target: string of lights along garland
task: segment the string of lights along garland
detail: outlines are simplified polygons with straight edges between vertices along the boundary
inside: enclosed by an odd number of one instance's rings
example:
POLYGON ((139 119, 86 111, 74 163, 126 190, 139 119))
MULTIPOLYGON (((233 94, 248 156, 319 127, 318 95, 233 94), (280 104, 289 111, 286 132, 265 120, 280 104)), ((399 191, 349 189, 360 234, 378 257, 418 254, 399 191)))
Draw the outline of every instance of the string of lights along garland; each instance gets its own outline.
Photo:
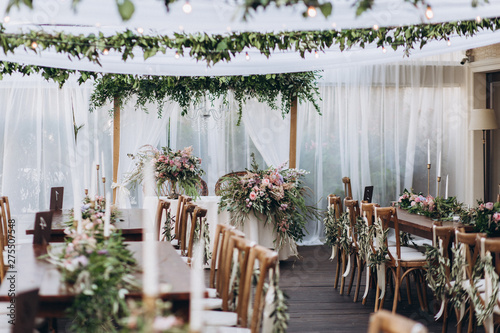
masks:
MULTIPOLYGON (((242 19, 246 20, 251 17, 252 11, 256 12, 259 8, 266 9, 269 5, 274 5, 278 8, 282 6, 294 6, 301 5, 303 9, 302 15, 305 17, 316 17, 318 9, 326 19, 333 13, 333 1, 324 1, 320 3, 318 0, 244 0, 241 5, 244 10, 242 19)), ((127 21, 132 17, 135 11, 135 6, 132 0, 115 1, 122 20, 127 21)), ((376 1, 374 0, 356 0, 353 5, 356 11, 356 15, 359 16, 365 12, 371 10, 376 1)), ((425 0, 400 0, 411 4, 418 8, 420 6, 426 8, 426 15, 429 20, 433 17, 431 5, 425 0)), ((6 10, 8 13, 13 6, 17 7, 26 6, 32 9, 34 0, 10 0, 6 10)), ((191 13, 192 7, 189 0, 164 0, 165 7, 169 12, 170 6, 173 2, 183 1, 182 10, 187 14, 191 13)), ((488 3, 488 0, 471 0, 471 6, 474 7, 481 3, 488 3)), ((83 0, 73 0, 72 3, 73 8, 76 9, 78 4, 83 0)))
POLYGON ((0 25, 0 47, 5 54, 14 53, 18 47, 38 53, 50 48, 78 59, 85 58, 100 65, 100 59, 111 51, 122 55, 122 60, 132 59, 139 48, 145 60, 158 54, 165 54, 169 51, 174 52, 176 59, 188 52, 190 58, 205 62, 210 66, 219 62, 228 61, 240 54, 244 53, 247 60, 250 60, 248 50, 256 50, 269 58, 273 52, 282 51, 298 52, 304 59, 306 52, 318 56, 336 45, 341 52, 355 46, 363 48, 369 44, 375 44, 383 50, 387 47, 391 47, 395 50, 403 46, 405 55, 409 55, 411 50, 417 46, 421 48, 430 40, 445 40, 451 43, 450 37, 471 37, 481 30, 497 31, 500 26, 500 18, 485 19, 478 17, 474 20, 433 24, 425 24, 397 27, 375 27, 367 29, 356 29, 309 31, 285 31, 277 33, 235 32, 222 35, 175 33, 173 37, 142 35, 143 29, 129 30, 107 37, 102 34, 74 35, 61 32, 52 34, 41 31, 32 31, 21 34, 7 34, 3 25, 0 25))

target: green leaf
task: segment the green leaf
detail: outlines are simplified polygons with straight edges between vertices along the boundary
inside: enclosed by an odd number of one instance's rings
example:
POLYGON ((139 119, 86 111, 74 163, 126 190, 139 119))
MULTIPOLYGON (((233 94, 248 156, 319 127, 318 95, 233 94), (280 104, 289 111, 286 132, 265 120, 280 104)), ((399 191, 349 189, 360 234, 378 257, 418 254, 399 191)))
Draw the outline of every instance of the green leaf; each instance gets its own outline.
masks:
POLYGON ((133 4, 131 0, 117 0, 117 4, 119 12, 121 17, 124 21, 128 21, 132 16, 135 10, 134 4, 133 4))
POLYGON ((330 1, 319 6, 320 9, 325 18, 329 17, 331 15, 333 7, 330 1))

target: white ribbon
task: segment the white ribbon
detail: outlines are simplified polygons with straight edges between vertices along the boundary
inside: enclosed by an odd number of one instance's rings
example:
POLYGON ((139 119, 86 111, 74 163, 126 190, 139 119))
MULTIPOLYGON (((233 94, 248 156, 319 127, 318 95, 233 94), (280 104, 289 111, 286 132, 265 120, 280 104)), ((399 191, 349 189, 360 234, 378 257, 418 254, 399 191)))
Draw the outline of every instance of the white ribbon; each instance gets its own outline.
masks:
POLYGON ((269 282, 269 287, 265 296, 265 303, 263 311, 262 333, 272 333, 274 328, 273 321, 271 317, 272 313, 276 310, 274 303, 275 295, 275 287, 273 281, 273 273, 272 269, 269 274, 270 284, 269 282))
MULTIPOLYGON (((437 320, 443 315, 445 307, 445 301, 444 296, 441 302, 441 306, 439 311, 435 316, 435 320, 437 320)), ((440 256, 443 256, 443 241, 440 237, 439 241, 438 250, 440 254, 440 256)), ((434 238, 435 236, 435 228, 436 226, 434 224, 433 228, 434 238)), ((435 239, 433 240, 435 241, 435 239)), ((435 244, 437 243, 433 243, 435 244)))
POLYGON ((333 247, 332 245, 332 253, 330 259, 331 260, 335 259, 336 255, 337 257, 338 249, 338 245, 334 245, 333 247))
POLYGON ((439 312, 435 315, 435 320, 437 320, 443 315, 445 307, 445 300, 443 299, 442 298, 441 305, 439 312))
POLYGON ((386 282, 385 280, 386 276, 385 272, 386 273, 385 263, 381 263, 377 269, 377 280, 378 286, 380 289, 381 290, 379 299, 383 299, 385 295, 386 282))
POLYGON ((343 275, 343 277, 347 277, 348 276, 350 272, 351 262, 351 255, 347 253, 346 253, 348 257, 348 261, 347 265, 346 270, 343 275))
MULTIPOLYGON (((368 251, 365 256, 366 268, 366 278, 365 291, 363 295, 362 299, 365 299, 367 297, 369 289, 370 277, 370 259, 369 261, 370 256, 369 251, 371 251, 371 246, 370 248, 369 246, 368 251)), ((363 214, 363 220, 366 224, 368 227, 369 223, 368 220, 366 216, 366 210, 363 214)))
POLYGON ((129 200, 130 192, 128 188, 127 189, 126 184, 122 184, 114 182, 113 181, 111 188, 112 189, 117 189, 117 194, 115 204, 118 208, 130 208, 129 200))

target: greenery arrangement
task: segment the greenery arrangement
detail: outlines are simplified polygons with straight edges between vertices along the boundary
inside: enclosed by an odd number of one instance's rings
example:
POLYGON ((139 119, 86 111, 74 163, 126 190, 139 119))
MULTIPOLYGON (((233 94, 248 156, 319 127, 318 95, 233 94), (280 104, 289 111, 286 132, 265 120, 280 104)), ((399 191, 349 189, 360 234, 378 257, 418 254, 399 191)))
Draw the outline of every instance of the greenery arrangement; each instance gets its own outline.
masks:
POLYGON ((143 179, 143 172, 144 168, 147 163, 152 163, 154 167, 154 173, 158 195, 164 194, 162 188, 166 181, 170 182, 171 195, 173 195, 177 189, 177 185, 187 195, 195 198, 199 196, 200 178, 205 173, 201 168, 201 158, 192 155, 192 147, 187 147, 182 150, 174 151, 168 147, 163 147, 161 151, 149 145, 142 147, 136 155, 130 154, 127 155, 136 161, 135 169, 131 173, 127 175, 125 182, 134 184, 141 183, 143 179))
POLYGON ((468 224, 473 224, 476 232, 486 233, 490 237, 496 237, 500 236, 500 202, 491 202, 485 203, 481 201, 478 201, 478 208, 472 208, 469 210, 464 211, 461 215, 461 219, 463 223, 468 224))
POLYGON ((414 193, 405 189, 400 197, 399 196, 398 203, 399 207, 406 210, 411 213, 426 216, 430 218, 444 220, 452 220, 454 215, 461 215, 465 209, 463 204, 457 201, 456 197, 450 197, 446 199, 439 197, 434 198, 429 194, 426 198, 420 193, 414 193))
MULTIPOLYGON (((105 197, 96 195, 92 202, 90 197, 86 196, 83 201, 83 205, 80 207, 82 214, 82 219, 85 220, 84 227, 87 232, 92 232, 93 236, 98 238, 101 240, 103 237, 104 219, 106 204, 105 197)), ((119 210, 115 207, 111 205, 110 222, 110 230, 116 229, 115 228, 114 224, 120 215, 119 210)), ((72 208, 68 217, 66 233, 70 234, 74 225, 74 213, 72 208)))
POLYGON ((61 253, 49 248, 48 260, 55 264, 60 271, 62 280, 73 293, 77 294, 71 306, 67 311, 70 318, 74 318, 71 329, 80 332, 95 332, 100 331, 117 332, 115 325, 122 317, 129 315, 124 296, 131 290, 138 288, 133 275, 137 271, 136 263, 131 252, 127 248, 119 232, 113 232, 108 239, 95 236, 99 234, 93 227, 88 229, 85 225, 93 225, 92 221, 86 219, 81 221, 84 225, 84 233, 78 234, 73 228, 67 237, 64 249, 61 253))
POLYGON ((252 167, 244 177, 232 176, 225 178, 225 185, 221 192, 221 197, 218 210, 226 210, 231 212, 231 222, 235 225, 243 225, 250 214, 257 216, 257 212, 263 214, 265 218, 264 224, 271 223, 278 235, 275 241, 276 249, 280 249, 287 240, 300 241, 305 236, 304 229, 307 218, 316 214, 315 208, 305 204, 305 196, 308 190, 303 184, 303 178, 307 171, 295 169, 284 169, 284 165, 277 168, 271 167, 261 170, 255 160, 255 156, 252 154, 252 167))

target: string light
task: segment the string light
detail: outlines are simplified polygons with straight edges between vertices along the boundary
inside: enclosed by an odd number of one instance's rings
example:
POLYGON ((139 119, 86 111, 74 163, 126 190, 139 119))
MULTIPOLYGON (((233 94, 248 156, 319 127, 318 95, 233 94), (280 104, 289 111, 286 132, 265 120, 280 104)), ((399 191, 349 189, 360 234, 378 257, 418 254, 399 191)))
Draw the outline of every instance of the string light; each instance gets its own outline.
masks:
POLYGON ((307 13, 309 17, 315 17, 317 14, 316 8, 313 6, 309 6, 307 10, 307 13))
POLYGON ((336 26, 336 22, 332 22, 331 26, 333 26, 331 27, 335 29, 337 25, 336 26))
POLYGON ((5 16, 4 19, 4 23, 6 23, 10 22, 10 16, 5 16))
POLYGON ((36 49, 38 45, 37 44, 34 40, 31 45, 32 48, 35 49, 36 49))
POLYGON ((184 30, 184 27, 181 25, 179 25, 179 30, 182 31, 184 30))
POLYGON ((377 31, 379 28, 380 27, 376 24, 374 25, 373 26, 373 30, 377 31))
POLYGON ((447 45, 450 46, 451 46, 451 41, 449 37, 447 40, 447 45))
POLYGON ((427 5, 427 9, 426 10, 425 15, 429 20, 433 18, 434 15, 432 9, 430 5, 427 5))
POLYGON ((250 59, 250 57, 248 52, 246 52, 245 58, 248 62, 250 59))
POLYGON ((94 25, 98 28, 101 26, 101 23, 98 22, 94 25))
POLYGON ((482 17, 478 16, 476 18, 477 23, 480 23, 481 22, 481 18, 482 17))
POLYGON ((144 30, 142 27, 138 27, 137 30, 137 31, 139 34, 143 34, 144 30))
POLYGON ((384 53, 388 52, 387 51, 385 47, 382 47, 382 52, 384 53))
POLYGON ((175 56, 174 55, 175 59, 179 59, 180 57, 179 53, 176 51, 175 56))
POLYGON ((318 59, 319 58, 319 54, 317 50, 315 52, 315 58, 318 59))
POLYGON ((228 32, 231 32, 232 30, 233 29, 229 26, 226 27, 228 28, 226 28, 228 32))
POLYGON ((104 56, 105 55, 108 55, 109 53, 109 51, 106 47, 103 51, 104 56))
POLYGON ((192 9, 192 7, 188 0, 187 0, 183 6, 182 8, 184 12, 184 13, 188 14, 191 13, 192 9))

